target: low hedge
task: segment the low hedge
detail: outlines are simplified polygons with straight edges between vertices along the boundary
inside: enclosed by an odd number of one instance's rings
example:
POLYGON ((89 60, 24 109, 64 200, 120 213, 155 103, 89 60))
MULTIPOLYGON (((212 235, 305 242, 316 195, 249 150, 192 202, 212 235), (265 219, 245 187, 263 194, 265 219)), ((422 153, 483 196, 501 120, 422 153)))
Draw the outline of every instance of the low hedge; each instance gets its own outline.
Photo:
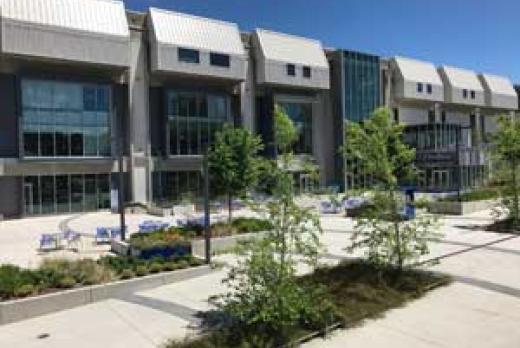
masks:
POLYGON ((149 260, 143 260, 131 257, 111 256, 105 256, 96 261, 89 259, 72 261, 61 259, 55 259, 45 260, 38 269, 26 269, 13 265, 0 265, 0 300, 6 300, 25 297, 69 288, 105 283, 122 279, 128 279, 138 276, 144 276, 150 273, 155 273, 186 268, 192 266, 198 266, 204 263, 200 260, 190 256, 179 258, 157 258, 149 260))
POLYGON ((439 201, 444 202, 469 202, 476 201, 489 200, 496 199, 500 197, 500 188, 496 187, 485 187, 479 188, 474 190, 463 193, 459 196, 455 195, 455 196, 446 197, 439 200, 439 201))

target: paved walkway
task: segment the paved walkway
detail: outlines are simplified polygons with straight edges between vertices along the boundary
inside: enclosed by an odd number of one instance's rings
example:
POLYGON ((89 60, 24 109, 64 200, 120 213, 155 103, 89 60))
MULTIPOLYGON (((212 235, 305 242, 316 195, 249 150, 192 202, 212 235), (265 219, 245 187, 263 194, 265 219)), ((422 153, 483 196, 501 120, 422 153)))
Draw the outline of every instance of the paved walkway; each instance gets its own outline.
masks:
MULTIPOLYGON (((397 347, 424 348, 429 347, 478 348, 520 347, 520 332, 517 327, 520 322, 520 246, 520 238, 513 238, 507 235, 482 232, 477 226, 490 222, 487 215, 483 213, 465 217, 445 219, 443 229, 445 236, 442 242, 432 245, 433 257, 451 255, 436 266, 437 270, 452 274, 456 280, 453 285, 435 291, 403 308, 392 310, 382 319, 368 321, 363 327, 337 331, 327 340, 317 339, 306 344, 306 348, 323 347, 397 347), (485 247, 468 251, 472 246, 487 244, 485 247)), ((131 295, 0 327, 0 347, 30 348, 35 347, 101 347, 150 348, 159 346, 171 337, 182 338, 193 334, 199 319, 197 313, 209 309, 207 297, 223 292, 225 288, 221 282, 226 273, 225 268, 207 275, 131 295)), ((323 260, 332 263, 344 257, 352 221, 339 217, 323 218, 324 233, 322 240, 327 247, 323 260)), ((234 261, 229 255, 222 255, 220 259, 227 262, 234 261)))

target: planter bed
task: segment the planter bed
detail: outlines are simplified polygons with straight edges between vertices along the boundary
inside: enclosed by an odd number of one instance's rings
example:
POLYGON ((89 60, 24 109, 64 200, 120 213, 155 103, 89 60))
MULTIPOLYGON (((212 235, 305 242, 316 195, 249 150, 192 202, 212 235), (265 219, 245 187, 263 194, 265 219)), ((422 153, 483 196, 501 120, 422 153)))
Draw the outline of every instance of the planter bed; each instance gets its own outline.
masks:
POLYGON ((100 301, 110 298, 123 296, 135 292, 153 288, 207 274, 212 271, 209 265, 204 265, 175 271, 159 273, 147 276, 131 279, 123 280, 97 285, 81 287, 27 298, 0 302, 0 325, 4 325, 39 316, 80 306, 100 301))
MULTIPOLYGON (((336 266, 317 270, 312 274, 299 278, 304 282, 309 282, 325 286, 327 296, 334 306, 334 310, 331 314, 331 321, 326 328, 293 327, 291 339, 285 347, 292 347, 302 342, 324 334, 334 329, 342 327, 347 328, 362 324, 364 320, 381 316, 389 309, 400 307, 408 302, 421 297, 429 291, 441 286, 449 284, 450 278, 446 276, 432 272, 417 270, 406 270, 400 274, 394 269, 387 269, 379 268, 361 261, 346 261, 336 266)), ((197 347, 214 348, 219 348, 239 346, 258 347, 272 347, 272 345, 258 340, 261 335, 261 330, 254 331, 254 327, 250 332, 255 332, 255 337, 250 337, 236 332, 237 328, 228 331, 224 326, 216 327, 203 327, 205 334, 192 340, 172 341, 167 344, 166 348, 193 348, 197 347), (245 345, 246 342, 261 342, 251 345, 245 345)))
POLYGON ((490 209, 496 204, 496 200, 483 200, 481 201, 465 201, 461 202, 457 201, 437 201, 428 203, 428 208, 429 212, 438 214, 457 215, 463 215, 484 210, 490 209))
MULTIPOLYGON (((145 259, 151 259, 157 257, 184 257, 188 255, 196 255, 201 256, 205 255, 205 249, 204 232, 202 226, 188 226, 180 228, 176 227, 165 230, 159 230, 154 232, 133 234, 128 243, 114 242, 111 250, 121 255, 129 255, 145 259)), ((271 226, 270 221, 253 218, 238 218, 233 220, 231 224, 224 222, 219 222, 211 225, 212 245, 212 252, 219 253, 227 251, 234 247, 241 241, 258 238, 259 233, 269 229, 271 226)))

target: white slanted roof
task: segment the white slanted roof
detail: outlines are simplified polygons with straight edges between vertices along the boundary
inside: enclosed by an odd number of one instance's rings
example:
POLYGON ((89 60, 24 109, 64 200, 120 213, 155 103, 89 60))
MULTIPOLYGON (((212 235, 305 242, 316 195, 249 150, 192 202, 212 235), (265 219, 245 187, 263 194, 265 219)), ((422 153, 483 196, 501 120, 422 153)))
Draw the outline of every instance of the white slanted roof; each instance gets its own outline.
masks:
POLYGON ((330 85, 329 66, 322 46, 319 41, 287 34, 270 31, 262 29, 257 29, 253 34, 253 41, 257 63, 257 83, 264 84, 281 85, 291 87, 301 87, 315 89, 329 89, 330 85), (295 65, 295 72, 293 76, 289 76, 287 72, 287 64, 295 65), (303 76, 303 70, 309 67, 311 71, 310 77, 303 76))
POLYGON ((128 66, 128 59, 129 30, 123 2, 112 0, 0 0, 2 47, 3 53, 82 62, 120 66, 128 66))
POLYGON ((324 53, 323 48, 320 42, 316 40, 261 29, 257 29, 256 33, 265 59, 295 64, 318 67, 328 68, 328 63, 324 53))
POLYGON ((508 78, 496 75, 488 74, 480 74, 479 78, 484 87, 486 98, 486 106, 494 108, 500 108, 514 110, 518 109, 518 96, 511 82, 508 78))
POLYGON ((405 80, 416 82, 429 83, 438 85, 442 85, 442 82, 440 78, 436 68, 432 63, 409 58, 401 57, 395 57, 394 60, 401 74, 405 80))
POLYGON ((485 102, 484 89, 476 73, 470 70, 448 66, 443 66, 439 68, 439 72, 444 83, 446 102, 458 104, 461 104, 477 106, 485 106, 485 102))
POLYGON ((429 102, 444 102, 444 86, 438 71, 432 63, 409 58, 399 57, 393 57, 390 62, 392 69, 395 73, 394 86, 394 97, 429 102))
POLYGON ((442 66, 441 68, 444 72, 447 78, 447 82, 452 86, 460 89, 464 89, 476 91, 483 91, 483 88, 475 72, 470 70, 448 66, 442 66))
POLYGON ((156 39, 159 43, 172 45, 227 54, 241 55, 245 54, 244 47, 240 37, 238 26, 234 23, 227 22, 180 13, 153 8, 150 8, 150 15, 156 39))
POLYGON ((244 46, 242 42, 238 26, 234 23, 227 22, 154 8, 149 9, 152 71, 156 71, 178 73, 222 78, 242 81, 245 77, 245 66, 246 56, 244 46), (198 49, 200 57, 200 64, 192 64, 178 61, 178 48, 198 49), (226 68, 211 66, 210 61, 210 53, 226 54, 230 56, 230 66, 226 68))

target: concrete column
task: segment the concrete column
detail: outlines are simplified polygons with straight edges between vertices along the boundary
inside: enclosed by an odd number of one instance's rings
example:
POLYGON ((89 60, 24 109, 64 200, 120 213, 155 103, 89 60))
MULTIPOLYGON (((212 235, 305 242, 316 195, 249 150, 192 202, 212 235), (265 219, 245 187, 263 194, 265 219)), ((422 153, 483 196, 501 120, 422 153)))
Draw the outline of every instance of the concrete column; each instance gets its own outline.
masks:
POLYGON ((254 63, 252 57, 247 53, 248 58, 246 62, 246 80, 240 84, 240 102, 242 121, 242 126, 250 131, 254 133, 256 131, 255 126, 255 115, 256 111, 255 94, 255 84, 254 63))
POLYGON ((151 198, 150 150, 149 109, 148 99, 149 89, 148 62, 147 56, 146 32, 138 30, 131 30, 130 59, 131 65, 129 73, 129 122, 130 166, 129 168, 130 174, 131 201, 147 204, 151 198))
POLYGON ((440 103, 435 103, 434 106, 435 123, 436 122, 441 122, 441 116, 442 110, 441 112, 441 107, 440 103))

